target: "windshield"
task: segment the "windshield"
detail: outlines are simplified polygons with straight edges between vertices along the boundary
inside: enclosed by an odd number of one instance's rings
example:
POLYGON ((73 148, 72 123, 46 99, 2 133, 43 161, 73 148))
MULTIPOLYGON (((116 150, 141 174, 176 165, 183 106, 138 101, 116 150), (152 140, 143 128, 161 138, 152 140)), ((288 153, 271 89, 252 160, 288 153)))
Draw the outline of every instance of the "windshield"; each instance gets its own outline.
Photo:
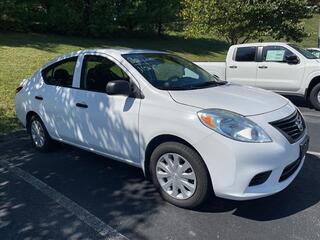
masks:
POLYGON ((305 49, 308 51, 313 54, 313 55, 319 59, 320 57, 320 50, 314 49, 305 49))
POLYGON ((196 65, 184 59, 170 54, 162 53, 138 53, 136 54, 127 54, 121 55, 132 65, 155 87, 159 89, 166 90, 186 90, 204 88, 216 86, 226 83, 221 81, 215 76, 210 75, 210 74, 196 65))
POLYGON ((293 44, 289 44, 289 46, 291 46, 293 48, 305 57, 309 59, 317 59, 317 57, 313 55, 313 54, 308 51, 304 49, 299 47, 299 46, 293 44))

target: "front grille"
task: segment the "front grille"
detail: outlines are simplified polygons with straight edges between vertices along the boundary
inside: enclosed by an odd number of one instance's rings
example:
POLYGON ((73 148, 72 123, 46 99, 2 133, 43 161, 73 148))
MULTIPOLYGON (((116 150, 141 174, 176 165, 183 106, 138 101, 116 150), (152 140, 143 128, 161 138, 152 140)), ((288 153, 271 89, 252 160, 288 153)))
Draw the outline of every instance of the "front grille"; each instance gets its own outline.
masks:
POLYGON ((272 122, 270 124, 280 131, 288 140, 291 144, 299 140, 302 136, 306 128, 305 122, 304 122, 303 118, 299 112, 300 111, 295 111, 293 114, 283 119, 272 122))
POLYGON ((302 158, 299 158, 299 159, 288 165, 283 171, 279 180, 279 182, 281 182, 287 179, 294 174, 300 165, 300 164, 302 160, 302 158))

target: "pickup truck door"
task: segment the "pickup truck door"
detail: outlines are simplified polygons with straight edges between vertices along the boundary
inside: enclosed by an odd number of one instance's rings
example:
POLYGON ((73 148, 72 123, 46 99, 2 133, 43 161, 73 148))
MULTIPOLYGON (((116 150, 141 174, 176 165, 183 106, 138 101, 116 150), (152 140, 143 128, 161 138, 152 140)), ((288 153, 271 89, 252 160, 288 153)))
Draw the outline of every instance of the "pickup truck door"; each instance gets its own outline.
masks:
POLYGON ((263 48, 262 55, 262 61, 258 63, 257 77, 256 86, 266 89, 281 92, 294 92, 299 90, 304 73, 304 67, 302 63, 288 63, 285 59, 289 56, 296 55, 288 49, 284 47, 280 46, 267 46, 263 48))
POLYGON ((234 54, 227 59, 226 70, 226 80, 235 83, 246 85, 255 86, 256 79, 257 75, 257 64, 256 60, 257 52, 257 47, 253 46, 248 47, 239 47, 235 49, 234 54))

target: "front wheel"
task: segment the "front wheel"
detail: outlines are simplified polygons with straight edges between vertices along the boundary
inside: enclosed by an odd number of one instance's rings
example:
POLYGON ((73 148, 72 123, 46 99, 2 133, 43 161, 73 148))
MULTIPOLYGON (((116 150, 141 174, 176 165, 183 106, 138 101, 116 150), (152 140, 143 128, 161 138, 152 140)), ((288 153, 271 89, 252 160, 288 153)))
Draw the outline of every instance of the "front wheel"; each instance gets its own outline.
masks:
POLYGON ((202 204, 209 194, 210 192, 210 178, 206 167, 201 157, 191 148, 183 144, 175 142, 168 142, 159 145, 154 151, 151 156, 150 163, 150 170, 153 183, 159 191, 162 197, 167 201, 177 206, 185 208, 194 208, 202 204))
POLYGON ((309 100, 310 98, 310 102, 315 109, 320 110, 320 83, 319 83, 313 87, 310 93, 309 100))

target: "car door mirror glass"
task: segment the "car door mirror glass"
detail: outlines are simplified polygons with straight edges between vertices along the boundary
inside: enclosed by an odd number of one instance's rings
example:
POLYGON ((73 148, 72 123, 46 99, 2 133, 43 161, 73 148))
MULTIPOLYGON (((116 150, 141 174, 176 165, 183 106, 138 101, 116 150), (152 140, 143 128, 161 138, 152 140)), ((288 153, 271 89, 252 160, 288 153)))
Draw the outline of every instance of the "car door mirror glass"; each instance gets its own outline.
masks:
POLYGON ((106 86, 106 93, 109 95, 121 95, 130 96, 131 94, 130 85, 128 81, 124 80, 112 80, 114 81, 109 81, 106 86))

